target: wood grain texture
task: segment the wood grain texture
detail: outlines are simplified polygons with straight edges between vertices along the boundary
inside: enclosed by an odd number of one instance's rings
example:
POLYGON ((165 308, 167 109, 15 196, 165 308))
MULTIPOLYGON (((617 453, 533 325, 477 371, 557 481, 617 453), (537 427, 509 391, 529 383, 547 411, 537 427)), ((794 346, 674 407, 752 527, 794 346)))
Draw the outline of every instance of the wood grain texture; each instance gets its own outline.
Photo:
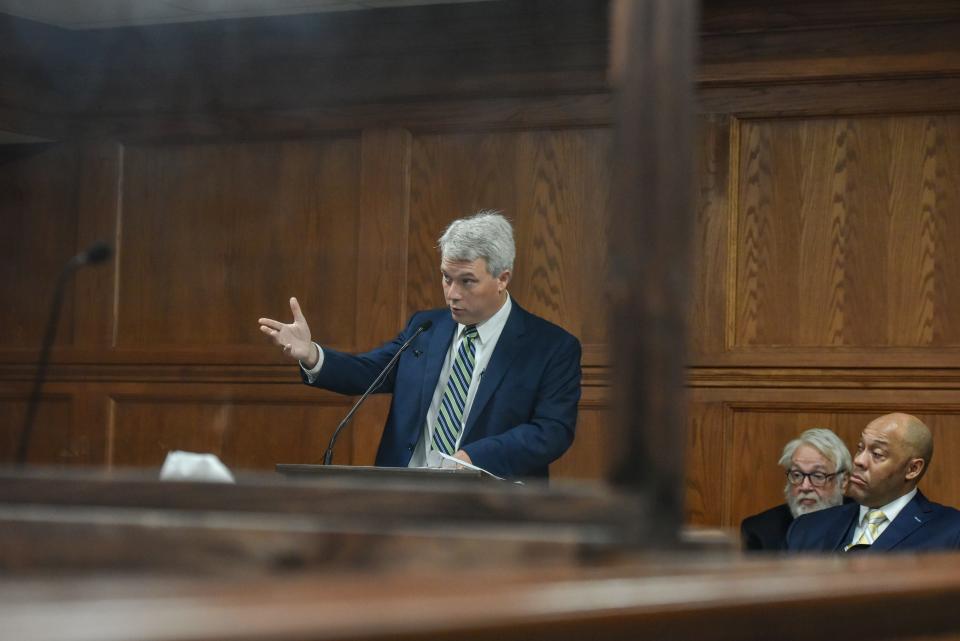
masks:
POLYGON ((592 279, 606 270, 605 237, 608 229, 609 171, 606 161, 611 137, 607 129, 581 129, 429 135, 415 137, 412 164, 408 307, 412 310, 442 306, 436 240, 452 219, 483 209, 500 209, 514 224, 518 251, 510 292, 524 308, 564 327, 587 345, 605 343, 607 337, 604 290, 592 279))
POLYGON ((354 340, 356 281, 359 164, 357 140, 344 138, 320 140, 201 144, 133 145, 125 150, 117 344, 121 347, 158 346, 212 346, 262 344, 263 336, 257 331, 256 320, 260 315, 289 319, 288 297, 297 295, 315 337, 326 343, 350 348, 354 340))
POLYGON ((706 114, 728 114, 745 118, 783 118, 793 116, 883 115, 917 113, 933 113, 960 110, 960 78, 948 75, 940 76, 935 74, 929 77, 913 78, 887 78, 872 80, 844 80, 817 82, 784 81, 772 84, 703 86, 698 91, 699 110, 706 114))
POLYGON ((957 117, 932 115, 786 121, 742 121, 737 247, 736 324, 733 347, 954 347, 960 338, 953 323, 960 294, 954 251, 959 234, 950 214, 960 204, 960 184, 950 172, 957 162, 955 150, 960 143, 957 117))
POLYGON ((688 524, 716 526, 727 523, 722 517, 727 505, 724 489, 731 475, 730 457, 738 457, 740 453, 730 448, 727 426, 732 416, 724 403, 709 403, 692 400, 690 406, 687 448, 685 454, 686 469, 685 474, 685 519, 688 524))
POLYGON ((550 479, 555 480, 573 480, 596 481, 607 477, 617 444, 614 441, 609 424, 610 416, 607 390, 599 388, 585 388, 580 403, 574 443, 564 455, 550 466, 550 479))
POLYGON ((807 0, 801 4, 788 0, 738 0, 723 2, 706 2, 702 8, 700 30, 702 34, 721 34, 774 31, 804 30, 842 26, 862 27, 866 25, 907 24, 954 21, 960 19, 960 7, 950 0, 926 0, 920 4, 909 3, 902 0, 847 0, 840 4, 825 0, 807 0))
POLYGON ((116 315, 118 310, 117 269, 122 198, 121 186, 123 165, 123 146, 114 140, 82 145, 79 158, 77 205, 77 222, 78 246, 85 249, 97 242, 104 242, 111 246, 113 253, 109 261, 92 269, 81 270, 76 274, 74 286, 78 302, 74 314, 75 344, 105 348, 114 345, 117 328, 116 315))
POLYGON ((399 129, 363 131, 361 138, 360 196, 357 225, 357 301, 362 301, 357 306, 355 321, 355 344, 359 339, 380 343, 392 339, 406 322, 405 295, 407 280, 408 245, 411 136, 408 131, 399 129))
MULTIPOLYGON (((27 456, 27 464, 43 464, 57 466, 91 461, 90 440, 84 432, 87 426, 77 424, 73 415, 73 398, 69 392, 48 390, 41 398, 34 424, 27 456)), ((5 466, 15 463, 29 398, 29 391, 4 388, 0 388, 0 460, 5 466)))
MULTIPOLYGON (((0 345, 38 350, 45 330, 57 278, 69 259, 77 253, 77 227, 78 147, 67 145, 24 145, 6 147, 0 150, 0 216, 3 222, 0 240, 0 303, 0 325, 6 329, 0 337, 0 345)), ((69 281, 65 290, 55 345, 71 345, 74 339, 73 311, 76 291, 69 281)))
POLYGON ((960 29, 960 21, 954 16, 948 20, 914 23, 909 20, 887 24, 863 25, 827 25, 801 30, 786 30, 776 29, 737 33, 732 36, 724 34, 706 34, 700 37, 700 54, 704 62, 699 67, 697 80, 704 85, 753 82, 770 83, 786 80, 851 79, 868 79, 880 77, 905 77, 933 73, 954 74, 960 67, 960 43, 956 40, 960 29))
POLYGON ((727 263, 737 248, 729 243, 730 223, 728 194, 731 180, 737 179, 736 167, 730 167, 737 155, 730 150, 731 130, 737 122, 722 114, 699 117, 695 156, 696 181, 694 192, 695 218, 691 243, 691 288, 689 317, 690 329, 689 341, 691 362, 697 363, 706 355, 724 351, 728 278, 727 263))
MULTIPOLYGON (((110 392, 110 436, 108 466, 119 467, 159 468, 169 451, 180 450, 215 454, 232 470, 272 470, 277 463, 320 463, 332 432, 349 406, 348 399, 303 387, 270 387, 260 388, 169 384, 145 386, 125 385, 110 392)), ((338 442, 334 462, 341 465, 351 461, 351 433, 345 430, 338 442)))

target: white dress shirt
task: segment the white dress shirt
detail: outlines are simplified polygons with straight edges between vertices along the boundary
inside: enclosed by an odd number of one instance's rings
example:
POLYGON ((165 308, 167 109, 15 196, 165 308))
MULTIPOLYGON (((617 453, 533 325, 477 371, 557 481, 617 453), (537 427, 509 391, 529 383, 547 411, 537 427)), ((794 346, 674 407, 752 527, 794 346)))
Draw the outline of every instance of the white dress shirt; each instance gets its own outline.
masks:
POLYGON ((918 491, 915 487, 912 491, 879 508, 872 508, 861 505, 859 509, 859 514, 858 525, 854 532, 853 536, 850 540, 850 543, 858 541, 866 528, 867 524, 867 514, 874 509, 878 509, 882 510, 887 520, 877 526, 877 534, 874 540, 875 542, 899 514, 902 510, 913 498, 918 491))
MULTIPOLYGON (((409 463, 409 467, 444 467, 443 460, 435 450, 430 447, 441 401, 448 381, 455 356, 462 340, 464 330, 466 326, 458 323, 455 337, 447 351, 437 384, 427 413, 422 435, 419 440, 409 463)), ((506 301, 496 313, 487 320, 477 324, 478 339, 475 343, 476 351, 474 368, 463 413, 463 426, 466 425, 480 382, 505 325, 512 306, 509 294, 507 294, 506 301)), ((459 450, 464 433, 462 428, 453 451, 459 450)))

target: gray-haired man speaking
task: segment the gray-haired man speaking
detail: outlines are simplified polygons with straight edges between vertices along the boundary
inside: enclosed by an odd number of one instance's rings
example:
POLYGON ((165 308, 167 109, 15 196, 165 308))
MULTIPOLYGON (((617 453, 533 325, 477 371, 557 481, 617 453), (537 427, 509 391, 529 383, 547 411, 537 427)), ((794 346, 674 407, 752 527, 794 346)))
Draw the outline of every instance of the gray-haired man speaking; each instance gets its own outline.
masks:
POLYGON ((396 339, 370 352, 351 356, 314 343, 296 298, 290 300, 293 322, 288 324, 261 317, 260 328, 288 357, 299 360, 305 383, 340 393, 355 395, 363 393, 407 340, 413 340, 377 392, 394 394, 377 455, 377 466, 440 466, 446 455, 471 463, 501 477, 545 477, 550 463, 563 454, 573 441, 580 393, 580 341, 562 329, 522 309, 508 294, 515 253, 512 225, 498 212, 483 211, 451 222, 440 239, 442 285, 447 308, 416 312, 396 339))

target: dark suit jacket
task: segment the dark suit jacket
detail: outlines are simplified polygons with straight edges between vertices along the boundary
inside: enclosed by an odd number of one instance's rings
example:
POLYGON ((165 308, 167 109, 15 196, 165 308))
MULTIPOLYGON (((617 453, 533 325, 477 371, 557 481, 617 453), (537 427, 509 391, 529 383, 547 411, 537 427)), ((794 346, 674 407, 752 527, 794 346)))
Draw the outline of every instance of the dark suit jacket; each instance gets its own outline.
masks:
MULTIPOLYGON (((549 463, 564 453, 573 441, 580 393, 580 342, 566 331, 522 309, 514 299, 510 313, 485 371, 473 374, 482 376, 464 431, 461 446, 473 463, 501 477, 547 477, 549 463)), ((413 344, 402 354, 394 370, 377 392, 394 394, 376 459, 377 466, 406 467, 423 432, 427 412, 440 376, 441 368, 458 326, 446 308, 415 313, 404 330, 393 341, 365 354, 352 355, 324 348, 324 363, 313 385, 339 393, 361 395, 404 342, 428 319, 434 324, 414 340, 413 344)))
MULTIPOLYGON (((918 491, 914 497, 865 552, 912 551, 960 550, 960 511, 928 500, 918 491)), ((791 551, 842 551, 851 539, 859 517, 859 504, 854 502, 798 517, 788 531, 786 548, 791 551)))
POLYGON ((744 550, 756 551, 760 550, 769 551, 780 551, 785 549, 787 532, 794 519, 788 505, 785 503, 744 519, 741 524, 741 540, 744 550))

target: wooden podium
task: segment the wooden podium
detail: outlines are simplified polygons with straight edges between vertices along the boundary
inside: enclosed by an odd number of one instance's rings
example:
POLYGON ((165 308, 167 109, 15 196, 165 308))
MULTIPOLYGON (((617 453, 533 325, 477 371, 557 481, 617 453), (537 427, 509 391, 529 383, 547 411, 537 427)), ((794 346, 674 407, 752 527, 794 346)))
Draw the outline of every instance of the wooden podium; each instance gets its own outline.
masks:
POLYGON ((491 476, 478 471, 464 468, 458 469, 432 468, 410 468, 340 465, 298 464, 281 464, 275 466, 276 472, 288 478, 295 479, 342 478, 367 479, 394 479, 408 481, 447 482, 474 482, 478 480, 496 480, 491 476))

